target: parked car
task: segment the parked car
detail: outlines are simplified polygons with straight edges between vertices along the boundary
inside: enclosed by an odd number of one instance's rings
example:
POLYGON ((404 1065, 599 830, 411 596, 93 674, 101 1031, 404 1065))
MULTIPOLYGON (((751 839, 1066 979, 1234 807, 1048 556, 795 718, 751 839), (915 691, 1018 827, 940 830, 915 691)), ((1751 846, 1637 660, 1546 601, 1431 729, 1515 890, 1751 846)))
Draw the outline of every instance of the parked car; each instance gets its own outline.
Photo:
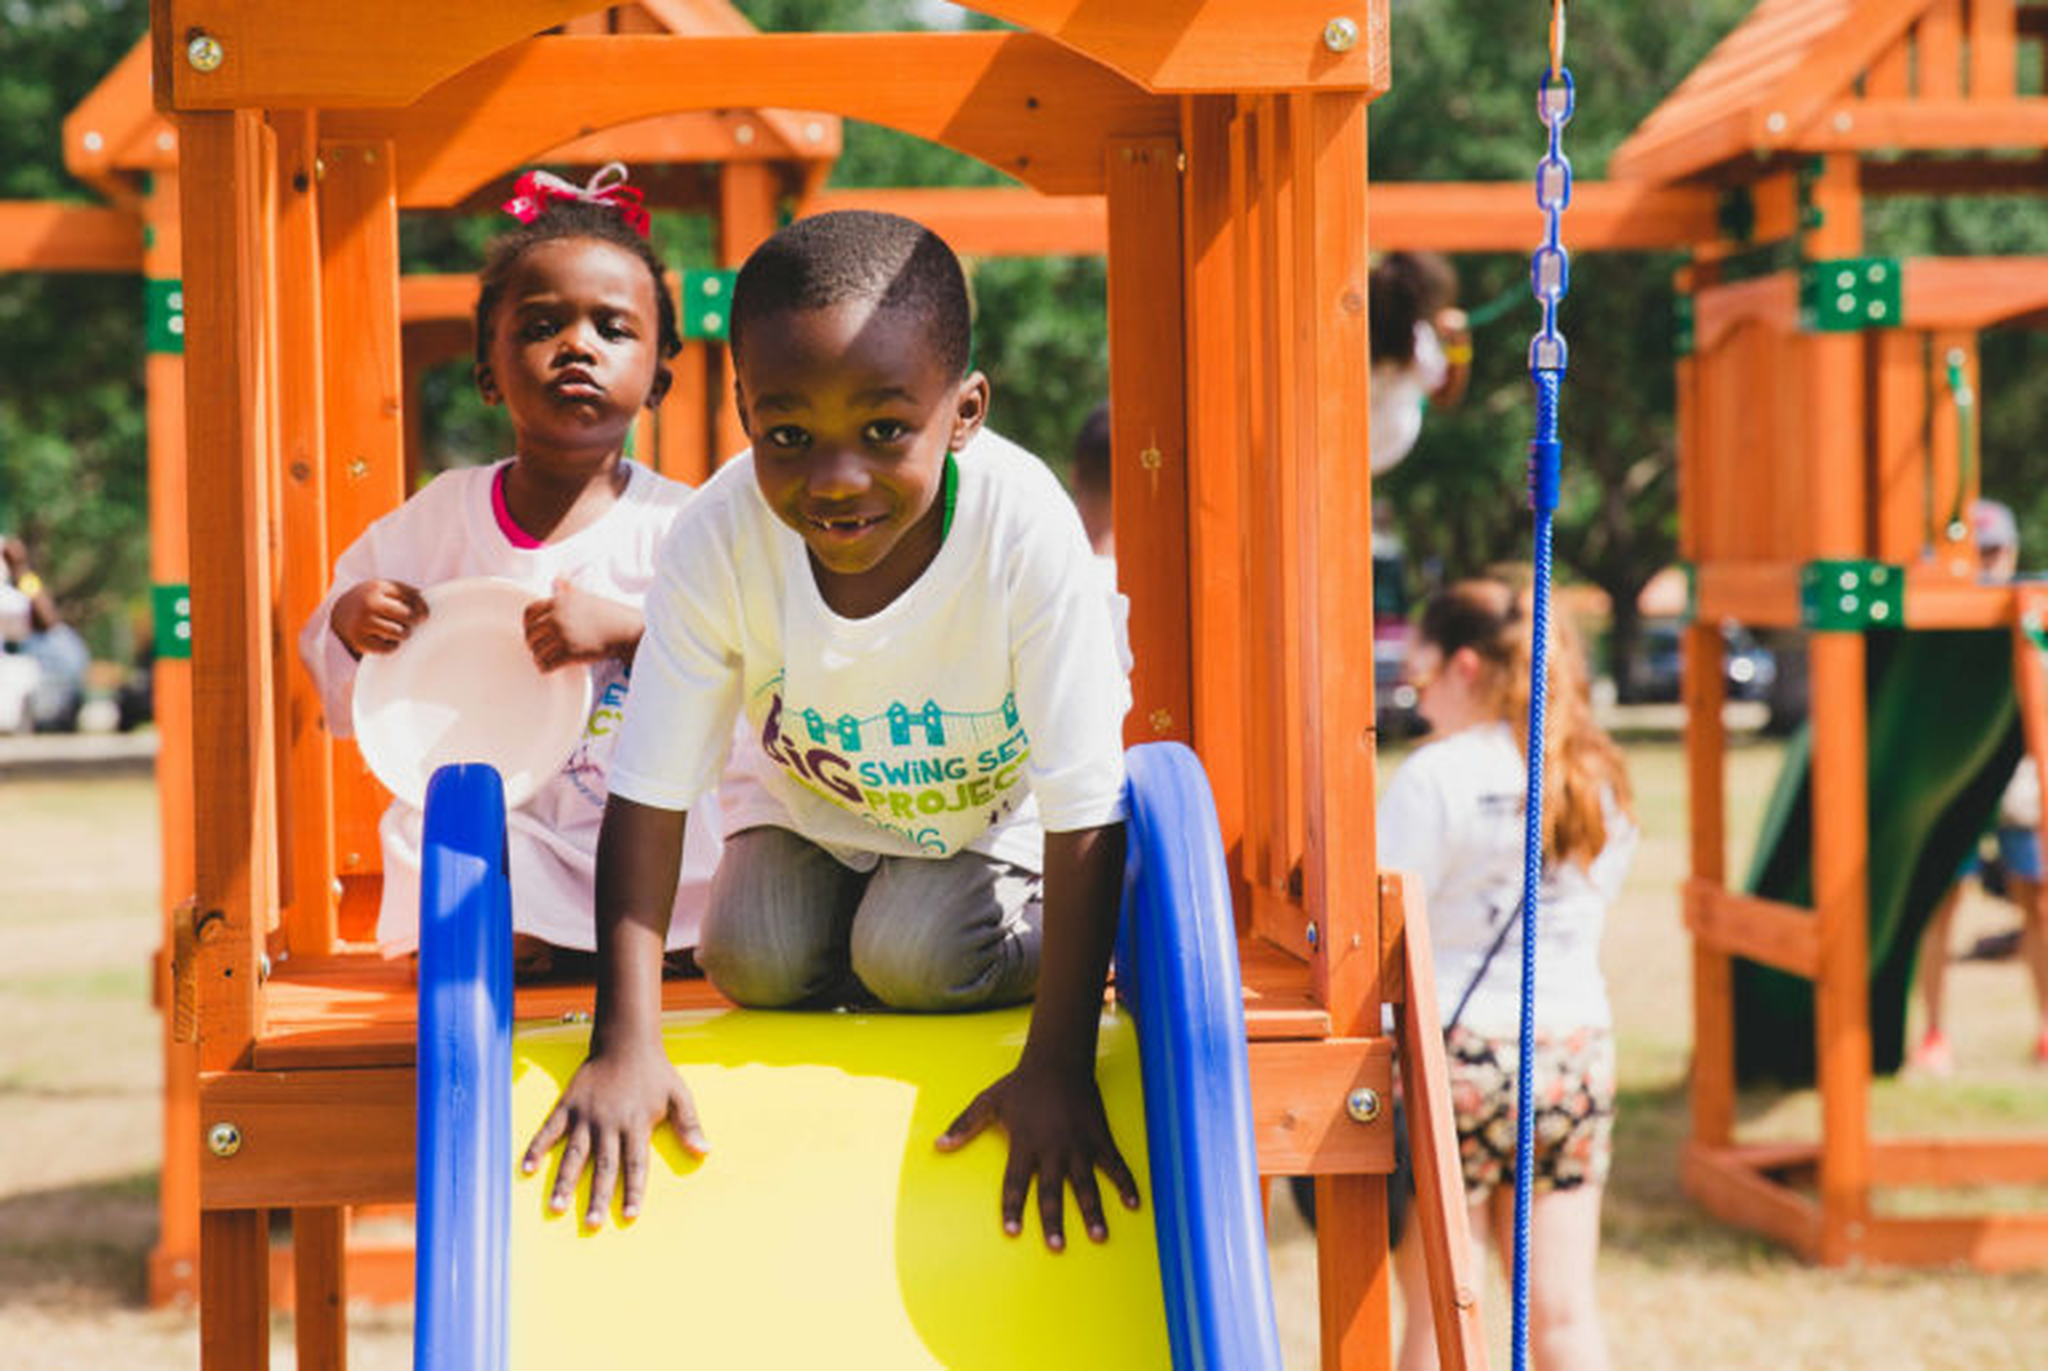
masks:
POLYGON ((1410 620, 1411 602, 1406 579, 1406 563, 1400 543, 1390 533, 1376 534, 1373 571, 1373 598, 1376 722, 1382 738, 1403 738, 1422 732, 1426 726, 1417 711, 1417 692, 1404 679, 1406 661, 1413 642, 1414 627, 1410 620))
MULTIPOLYGON (((1633 699, 1640 702, 1671 702, 1681 699, 1683 623, 1675 620, 1656 620, 1644 624, 1638 646, 1638 661, 1633 683, 1633 699)), ((1743 626, 1732 622, 1723 625, 1725 690, 1729 699, 1764 700, 1770 697, 1779 672, 1775 654, 1755 639, 1743 626)))

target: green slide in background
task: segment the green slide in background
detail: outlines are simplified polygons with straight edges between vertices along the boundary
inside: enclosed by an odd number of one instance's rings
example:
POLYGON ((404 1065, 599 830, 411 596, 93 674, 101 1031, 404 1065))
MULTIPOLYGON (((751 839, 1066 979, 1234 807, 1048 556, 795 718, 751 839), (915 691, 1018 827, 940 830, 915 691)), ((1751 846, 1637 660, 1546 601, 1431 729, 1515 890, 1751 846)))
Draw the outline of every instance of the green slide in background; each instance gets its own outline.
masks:
MULTIPOLYGON (((1908 1001, 1921 933, 1957 872, 1988 825, 2024 747, 2013 690, 2010 634, 2004 631, 1910 631, 1867 634, 1870 1022, 1873 1070, 1890 1075, 1903 1061, 1908 1001)), ((1738 958, 1735 970, 1736 1069, 1739 1082, 1809 1083, 1815 1078, 1814 1001, 1811 982, 1738 958)), ((1811 908, 1811 725, 1793 737, 1767 809, 1747 885, 1751 894, 1811 908)))

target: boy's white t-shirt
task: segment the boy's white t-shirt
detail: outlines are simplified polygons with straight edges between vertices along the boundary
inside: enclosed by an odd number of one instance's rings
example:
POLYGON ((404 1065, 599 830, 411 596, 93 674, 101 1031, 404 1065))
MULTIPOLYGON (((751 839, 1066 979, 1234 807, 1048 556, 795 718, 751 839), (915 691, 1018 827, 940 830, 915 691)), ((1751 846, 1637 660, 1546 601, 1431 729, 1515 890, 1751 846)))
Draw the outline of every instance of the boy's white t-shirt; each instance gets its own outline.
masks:
POLYGON ((1043 462, 986 429, 960 451, 954 520, 932 564, 897 599, 867 619, 845 619, 824 603, 802 538, 776 518, 759 491, 751 452, 727 464, 703 487, 662 548, 631 698, 610 774, 615 793, 658 808, 688 808, 732 757, 720 796, 727 833, 764 825, 794 830, 856 869, 870 869, 879 855, 943 858, 967 850, 1040 870, 1043 833, 1099 826, 1124 818, 1121 722, 1131 703, 1127 678, 1117 656, 1108 600, 1072 504, 1043 462))
MULTIPOLYGON (((1393 774, 1376 809, 1378 854, 1381 867, 1411 873, 1423 882, 1441 1019, 1447 1024, 1506 921, 1513 919, 1522 895, 1526 774, 1523 755, 1507 723, 1467 728, 1418 748, 1393 774)), ((1605 797, 1608 841, 1590 865, 1555 862, 1545 874, 1539 897, 1536 1026, 1548 1030, 1611 1026, 1611 1013, 1598 957, 1607 907, 1617 898, 1636 846, 1638 831, 1609 795, 1605 797)), ((1518 924, 1501 945, 1474 991, 1458 1024, 1486 1036, 1514 1037, 1519 1029, 1521 934, 1518 924)))
MULTIPOLYGON (((515 581, 540 598, 552 595, 557 577, 612 600, 638 605, 653 578, 657 548, 693 492, 631 461, 619 501, 592 525, 556 543, 530 548, 516 547, 497 524, 491 485, 508 461, 444 472, 400 507, 374 522, 338 559, 329 591, 301 634, 300 653, 320 693, 330 733, 339 738, 352 737, 352 695, 358 662, 331 630, 331 611, 342 593, 368 579, 390 579, 422 588, 463 577, 490 576, 515 581)), ((594 949, 594 872, 597 837, 607 793, 606 773, 612 744, 629 691, 624 665, 609 661, 560 668, 593 673, 593 709, 574 755, 528 802, 508 814, 508 836, 514 928, 560 947, 594 949)), ((380 821, 384 872, 377 938, 393 956, 416 947, 423 815, 406 802, 395 799, 380 821)), ((720 849, 714 825, 690 835, 669 933, 670 947, 693 946, 720 849)))

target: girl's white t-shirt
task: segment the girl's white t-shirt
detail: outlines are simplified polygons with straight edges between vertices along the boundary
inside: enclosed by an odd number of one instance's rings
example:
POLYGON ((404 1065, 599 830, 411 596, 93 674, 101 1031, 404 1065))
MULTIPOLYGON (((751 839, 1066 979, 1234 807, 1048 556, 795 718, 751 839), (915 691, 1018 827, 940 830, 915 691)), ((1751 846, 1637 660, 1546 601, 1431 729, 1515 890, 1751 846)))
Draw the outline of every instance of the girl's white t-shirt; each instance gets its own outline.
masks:
POLYGON ((1121 723, 1131 703, 1127 677, 1116 653, 1109 602, 1072 503, 1042 461, 986 429, 960 451, 953 522, 933 562, 896 600, 866 619, 845 619, 824 603, 802 538, 776 518, 759 491, 751 451, 721 468, 684 513, 662 549, 632 693, 611 771, 613 791, 646 805, 685 809, 726 768, 720 799, 727 833, 767 824, 800 833, 855 869, 870 869, 879 855, 942 858, 970 850, 1036 870, 1042 867, 1043 832, 1089 828, 1124 818, 1121 723))
MULTIPOLYGON (((1446 1025, 1520 901, 1523 872, 1526 774, 1523 754, 1507 723, 1470 727, 1419 747, 1397 770, 1383 791, 1376 814, 1380 866, 1413 874, 1423 882, 1440 1013, 1446 1025)), ((1564 861, 1545 871, 1539 898, 1535 1024, 1547 1030, 1611 1026, 1611 1013, 1598 958, 1606 911, 1618 896, 1638 839, 1638 831, 1609 795, 1605 797, 1608 841, 1590 865, 1564 861)), ((1486 1035, 1514 1037, 1519 1029, 1521 929, 1510 930, 1470 997, 1459 1025, 1486 1035)))
MULTIPOLYGON (((558 542, 525 549, 512 543, 496 520, 491 485, 508 461, 450 470, 367 528, 337 561, 331 587, 300 636, 300 654, 319 690, 329 730, 338 739, 352 736, 352 694, 358 662, 331 630, 331 610, 342 593, 368 579, 391 579, 422 588, 464 577, 489 576, 515 581, 541 598, 551 595, 558 576, 596 594, 638 606, 653 579, 656 551, 693 491, 627 461, 627 483, 617 502, 591 525, 558 542)), ((561 669, 591 671, 593 708, 578 746, 565 766, 507 818, 514 928, 561 947, 594 949, 594 872, 597 837, 606 798, 608 758, 629 691, 624 665, 610 661, 561 669)), ((384 870, 377 938, 393 956, 416 947, 423 816, 417 808, 395 799, 379 823, 384 870)), ((693 946, 720 848, 714 824, 691 832, 669 933, 670 947, 693 946)))

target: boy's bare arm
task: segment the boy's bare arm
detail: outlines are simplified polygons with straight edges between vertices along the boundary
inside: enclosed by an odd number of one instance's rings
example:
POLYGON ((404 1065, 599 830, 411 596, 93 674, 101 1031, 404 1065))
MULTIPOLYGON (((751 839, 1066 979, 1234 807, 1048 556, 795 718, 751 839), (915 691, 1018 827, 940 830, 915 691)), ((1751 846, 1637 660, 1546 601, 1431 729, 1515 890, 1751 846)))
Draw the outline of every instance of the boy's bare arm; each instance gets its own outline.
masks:
POLYGON ((1063 1199, 1070 1185, 1091 1239, 1104 1241, 1108 1231, 1095 1175, 1098 1168, 1107 1175, 1127 1208, 1138 1207, 1138 1188, 1112 1137, 1095 1078, 1095 1058, 1108 964, 1115 936, 1125 840, 1122 823, 1045 836, 1043 966, 1030 1031, 1017 1068, 980 1094, 937 1141, 941 1150, 954 1150, 996 1122, 1010 1135, 1010 1154, 1001 1195, 1002 1222, 1012 1235, 1020 1231, 1027 1193, 1035 1181, 1045 1241, 1055 1251, 1064 1247, 1063 1199))
POLYGON ((586 1163, 593 1176, 585 1223, 600 1227, 623 1172, 623 1217, 635 1218, 645 1192, 651 1132, 666 1118, 686 1148, 700 1155, 709 1150, 690 1093, 667 1059, 661 1042, 661 961, 680 865, 687 814, 638 804, 615 795, 608 799, 599 839, 596 878, 597 994, 590 1053, 528 1146, 521 1167, 531 1174, 556 1142, 566 1140, 550 1203, 557 1212, 567 1208, 586 1163))

